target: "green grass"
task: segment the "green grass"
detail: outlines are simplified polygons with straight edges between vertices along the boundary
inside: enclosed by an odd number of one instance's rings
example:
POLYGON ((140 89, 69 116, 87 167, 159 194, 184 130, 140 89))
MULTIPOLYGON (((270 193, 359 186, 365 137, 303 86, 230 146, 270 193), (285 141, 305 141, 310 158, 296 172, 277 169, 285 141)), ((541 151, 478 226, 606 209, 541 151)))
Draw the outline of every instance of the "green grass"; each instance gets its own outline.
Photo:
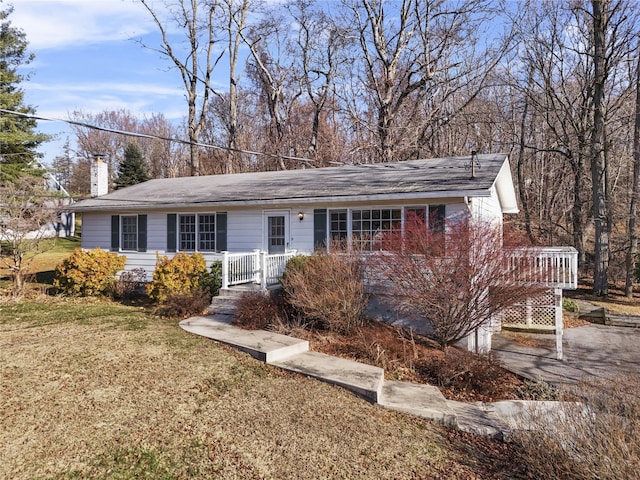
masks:
MULTIPOLYGON (((42 286, 51 285, 53 281, 55 267, 65 259, 75 249, 81 247, 81 242, 79 237, 71 237, 67 238, 47 239, 42 241, 41 247, 42 252, 33 257, 29 269, 29 273, 34 276, 27 279, 35 286, 42 286)), ((5 277, 0 283, 0 287, 6 287, 10 286, 10 281, 5 277)), ((0 268, 0 278, 8 276, 8 270, 0 268)))

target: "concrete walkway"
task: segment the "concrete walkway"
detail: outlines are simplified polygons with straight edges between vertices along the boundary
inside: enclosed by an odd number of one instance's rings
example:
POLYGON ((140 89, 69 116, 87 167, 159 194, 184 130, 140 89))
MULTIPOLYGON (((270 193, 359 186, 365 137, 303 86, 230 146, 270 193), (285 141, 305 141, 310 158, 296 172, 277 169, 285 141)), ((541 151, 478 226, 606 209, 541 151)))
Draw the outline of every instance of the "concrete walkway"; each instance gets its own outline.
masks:
POLYGON ((609 378, 618 374, 633 373, 640 374, 640 327, 621 327, 591 324, 564 330, 563 341, 564 358, 561 362, 555 358, 555 335, 535 334, 519 334, 508 332, 503 332, 493 335, 492 348, 505 367, 527 378, 535 380, 543 380, 556 385, 576 383, 584 377, 609 378))
POLYGON ((228 313, 218 313, 212 315, 190 318, 180 322, 180 327, 187 331, 233 346, 266 363, 346 388, 366 399, 381 406, 425 418, 445 426, 489 437, 503 439, 512 428, 514 412, 520 412, 525 402, 515 401, 498 404, 470 404, 447 400, 436 386, 385 380, 383 369, 374 366, 310 351, 307 341, 262 330, 245 330, 231 325, 232 316, 228 313))

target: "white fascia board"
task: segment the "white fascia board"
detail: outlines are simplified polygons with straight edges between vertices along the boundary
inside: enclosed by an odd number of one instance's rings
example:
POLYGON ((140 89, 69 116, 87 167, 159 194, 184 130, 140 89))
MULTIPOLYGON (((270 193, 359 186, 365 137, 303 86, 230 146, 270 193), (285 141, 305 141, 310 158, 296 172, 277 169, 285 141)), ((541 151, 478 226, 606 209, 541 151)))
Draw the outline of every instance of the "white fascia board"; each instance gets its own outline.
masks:
POLYGON ((339 206, 360 203, 370 203, 386 201, 409 201, 421 199, 445 199, 471 197, 491 197, 491 190, 464 190, 456 191, 422 192, 344 196, 310 197, 273 199, 263 200, 258 199, 233 201, 209 202, 183 202, 171 203, 167 202, 151 203, 137 203, 133 200, 130 204, 96 206, 76 208, 71 209, 78 212, 123 211, 139 211, 179 209, 184 208, 199 208, 214 207, 219 210, 226 208, 274 206, 320 204, 324 206, 331 205, 339 206))
POLYGON ((503 213, 508 214, 515 214, 519 213, 519 209, 514 185, 509 162, 507 156, 494 182, 494 186, 496 190, 500 204, 503 213))

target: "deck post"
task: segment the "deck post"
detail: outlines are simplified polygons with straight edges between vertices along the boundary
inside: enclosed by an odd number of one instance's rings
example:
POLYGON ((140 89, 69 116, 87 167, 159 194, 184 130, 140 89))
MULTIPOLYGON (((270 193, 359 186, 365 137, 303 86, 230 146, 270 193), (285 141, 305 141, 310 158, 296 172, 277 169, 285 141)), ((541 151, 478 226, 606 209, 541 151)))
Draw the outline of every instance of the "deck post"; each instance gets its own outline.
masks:
POLYGON ((254 270, 254 283, 259 284, 261 283, 262 275, 263 263, 261 259, 261 249, 253 249, 252 251, 254 256, 252 260, 252 267, 254 270))
POLYGON ((556 356, 558 360, 563 360, 563 347, 562 343, 563 335, 563 322, 562 299, 562 288, 555 288, 555 325, 556 347, 556 356))
POLYGON ((222 251, 223 258, 222 259, 222 289, 228 289, 229 285, 229 269, 228 256, 229 252, 227 251, 222 251))
POLYGON ((268 275, 267 274, 267 257, 268 253, 264 251, 259 253, 259 257, 260 273, 261 277, 260 279, 261 288, 264 292, 268 289, 267 280, 268 275))

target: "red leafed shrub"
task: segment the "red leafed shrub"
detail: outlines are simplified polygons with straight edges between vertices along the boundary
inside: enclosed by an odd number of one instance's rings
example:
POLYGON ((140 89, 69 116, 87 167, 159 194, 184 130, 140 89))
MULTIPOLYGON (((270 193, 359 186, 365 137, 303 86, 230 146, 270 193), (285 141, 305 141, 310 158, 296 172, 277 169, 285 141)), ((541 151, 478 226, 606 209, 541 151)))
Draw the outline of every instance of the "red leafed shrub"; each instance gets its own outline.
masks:
POLYGON ((432 328, 432 336, 444 349, 462 339, 482 325, 488 324, 502 310, 515 304, 535 293, 541 287, 530 280, 523 278, 524 269, 509 261, 509 251, 503 248, 503 235, 500 226, 487 223, 475 222, 465 218, 448 224, 442 229, 431 230, 419 219, 407 222, 403 232, 397 231, 390 232, 381 239, 380 246, 384 250, 368 258, 370 268, 374 269, 385 290, 390 293, 402 309, 426 319, 432 328))

